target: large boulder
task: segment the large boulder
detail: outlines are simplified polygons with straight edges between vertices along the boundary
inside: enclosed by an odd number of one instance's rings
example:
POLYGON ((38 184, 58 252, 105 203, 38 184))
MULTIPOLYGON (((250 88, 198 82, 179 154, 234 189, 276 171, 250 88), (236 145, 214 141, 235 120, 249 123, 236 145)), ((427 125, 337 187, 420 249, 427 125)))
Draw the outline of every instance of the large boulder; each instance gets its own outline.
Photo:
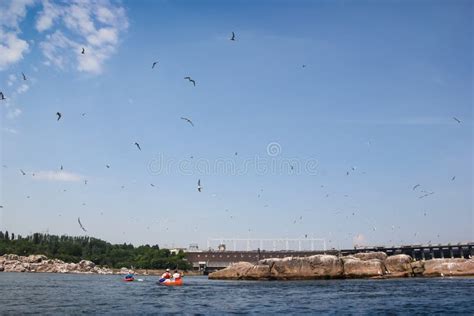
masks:
POLYGON ((413 261, 410 265, 413 272, 413 274, 416 278, 418 276, 422 276, 424 272, 424 261, 413 261))
POLYGON ((361 260, 368 260, 377 259, 383 261, 388 257, 386 253, 382 252, 368 252, 366 253, 357 253, 353 255, 352 256, 361 260))
POLYGON ((3 256, 5 259, 6 260, 16 260, 16 261, 20 260, 20 256, 13 254, 6 254, 3 256))
POLYGON ((338 257, 331 255, 316 255, 308 257, 289 257, 278 260, 272 260, 271 273, 271 277, 275 279, 291 280, 302 279, 321 279, 338 278, 342 277, 343 271, 343 263, 338 257))
POLYGON ((26 256, 26 261, 30 263, 39 263, 43 261, 43 260, 47 260, 47 257, 44 255, 31 255, 27 257, 26 256))
POLYGON ((246 275, 248 270, 252 268, 254 265, 248 262, 238 262, 226 268, 209 274, 209 279, 230 279, 235 280, 244 279, 245 275, 246 275))
POLYGON ((347 278, 362 278, 375 277, 379 277, 383 276, 385 272, 385 268, 383 262, 378 259, 365 260, 355 259, 349 259, 344 262, 344 276, 347 278))
POLYGON ((413 275, 413 270, 411 265, 412 259, 409 255, 403 254, 396 255, 390 256, 383 262, 387 271, 388 276, 393 277, 408 277, 413 275))
POLYGON ((89 271, 95 267, 95 265, 92 261, 86 260, 81 260, 78 264, 80 270, 88 272, 89 271))
POLYGON ((424 262, 424 269, 423 276, 474 276, 474 259, 467 259, 457 258, 455 259, 436 259, 428 260, 424 262))
POLYGON ((249 269, 247 271, 244 278, 248 280, 267 280, 271 278, 271 274, 270 267, 269 265, 259 264, 253 266, 249 269))

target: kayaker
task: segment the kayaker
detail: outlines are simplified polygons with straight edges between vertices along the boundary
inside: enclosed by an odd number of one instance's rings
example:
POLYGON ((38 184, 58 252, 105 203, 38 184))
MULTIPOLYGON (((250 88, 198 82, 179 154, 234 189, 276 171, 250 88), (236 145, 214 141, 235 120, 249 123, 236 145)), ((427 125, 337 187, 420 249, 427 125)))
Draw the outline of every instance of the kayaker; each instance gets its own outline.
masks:
POLYGON ((175 270, 173 275, 173 279, 176 281, 181 279, 181 274, 177 271, 179 270, 175 270))
POLYGON ((134 279, 134 275, 132 273, 128 273, 125 277, 125 279, 128 279, 126 280, 130 279, 134 279))
POLYGON ((170 269, 168 269, 170 268, 166 269, 166 271, 162 274, 161 279, 171 279, 170 269))

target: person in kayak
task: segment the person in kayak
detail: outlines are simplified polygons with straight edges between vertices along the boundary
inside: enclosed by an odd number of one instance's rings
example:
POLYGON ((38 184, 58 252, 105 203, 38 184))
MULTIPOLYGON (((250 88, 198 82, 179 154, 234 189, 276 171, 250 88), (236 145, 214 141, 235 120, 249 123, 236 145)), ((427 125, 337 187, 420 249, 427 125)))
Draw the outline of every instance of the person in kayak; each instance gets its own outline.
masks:
POLYGON ((128 273, 125 277, 126 280, 134 279, 134 275, 132 273, 128 273))
POLYGON ((175 270, 173 274, 173 278, 175 282, 176 281, 180 280, 182 276, 181 275, 178 271, 179 270, 175 270))
POLYGON ((170 269, 166 269, 166 271, 162 274, 160 279, 159 280, 160 283, 166 281, 164 280, 168 280, 171 279, 172 275, 171 277, 170 269))

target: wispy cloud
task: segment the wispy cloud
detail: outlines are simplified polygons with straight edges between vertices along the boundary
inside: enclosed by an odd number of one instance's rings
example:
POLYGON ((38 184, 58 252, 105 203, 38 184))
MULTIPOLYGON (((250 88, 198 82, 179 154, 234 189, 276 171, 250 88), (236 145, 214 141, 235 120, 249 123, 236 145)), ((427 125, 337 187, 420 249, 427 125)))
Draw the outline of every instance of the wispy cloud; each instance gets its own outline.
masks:
POLYGON ((7 114, 6 114, 8 119, 13 119, 21 115, 22 111, 21 109, 17 108, 8 108, 7 110, 7 114))
POLYGON ((108 1, 98 1, 94 0, 76 1, 61 3, 52 3, 48 0, 43 0, 43 9, 39 14, 37 19, 36 28, 39 32, 50 32, 40 46, 46 59, 45 65, 53 65, 61 69, 66 69, 74 66, 78 71, 97 74, 102 72, 103 64, 116 50, 119 42, 119 35, 128 28, 128 20, 124 8, 108 1), (83 47, 86 54, 81 54, 83 47))
POLYGON ((13 74, 9 74, 6 81, 7 86, 9 87, 10 93, 4 92, 6 95, 6 100, 2 101, 2 105, 6 108, 6 117, 9 119, 14 119, 21 115, 22 113, 21 107, 18 105, 17 100, 18 96, 29 91, 30 85, 24 81, 18 79, 18 75, 13 74))
POLYGON ((33 177, 34 179, 39 180, 55 181, 70 182, 76 182, 81 181, 85 178, 82 175, 70 172, 64 171, 40 171, 35 173, 35 177, 33 177))
POLYGON ((411 117, 391 118, 387 118, 376 119, 378 118, 370 119, 361 119, 339 120, 338 122, 346 124, 353 124, 376 125, 419 125, 423 126, 432 125, 448 125, 453 123, 452 116, 440 117, 430 117, 411 117))
POLYGON ((4 127, 3 126, 2 130, 8 133, 13 134, 17 134, 18 132, 18 131, 12 128, 4 127))
POLYGON ((104 63, 116 50, 119 44, 120 35, 127 29, 129 24, 125 10, 118 2, 106 0, 81 0, 61 1, 39 0, 6 0, 0 2, 0 71, 22 59, 28 51, 32 42, 22 37, 21 23, 25 18, 29 7, 40 7, 39 12, 36 16, 36 30, 44 35, 44 39, 39 44, 45 58, 45 64, 54 66, 63 69, 75 69, 82 72, 97 74, 102 72, 104 63), (85 54, 81 54, 82 48, 85 48, 85 54))
POLYGON ((27 7, 33 4, 35 0, 16 0, 12 1, 0 1, 0 70, 2 70, 22 59, 24 55, 28 50, 29 46, 28 42, 20 37, 21 31, 19 25, 26 15, 27 7))

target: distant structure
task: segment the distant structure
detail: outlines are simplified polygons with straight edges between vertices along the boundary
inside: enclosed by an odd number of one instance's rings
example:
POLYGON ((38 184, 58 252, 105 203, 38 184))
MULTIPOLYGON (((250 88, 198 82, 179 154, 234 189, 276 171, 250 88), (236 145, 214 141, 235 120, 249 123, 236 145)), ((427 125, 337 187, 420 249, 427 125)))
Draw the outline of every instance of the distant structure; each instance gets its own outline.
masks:
POLYGON ((277 251, 312 251, 319 250, 326 251, 326 240, 323 238, 289 238, 267 239, 263 238, 259 239, 245 238, 214 238, 212 239, 208 239, 207 244, 207 249, 210 250, 217 249, 220 251, 225 251, 231 248, 232 251, 243 250, 248 251, 260 249, 260 250, 277 251), (217 247, 213 246, 217 244, 217 247))
POLYGON ((189 245, 188 250, 191 251, 199 251, 199 247, 197 243, 193 243, 189 245))

